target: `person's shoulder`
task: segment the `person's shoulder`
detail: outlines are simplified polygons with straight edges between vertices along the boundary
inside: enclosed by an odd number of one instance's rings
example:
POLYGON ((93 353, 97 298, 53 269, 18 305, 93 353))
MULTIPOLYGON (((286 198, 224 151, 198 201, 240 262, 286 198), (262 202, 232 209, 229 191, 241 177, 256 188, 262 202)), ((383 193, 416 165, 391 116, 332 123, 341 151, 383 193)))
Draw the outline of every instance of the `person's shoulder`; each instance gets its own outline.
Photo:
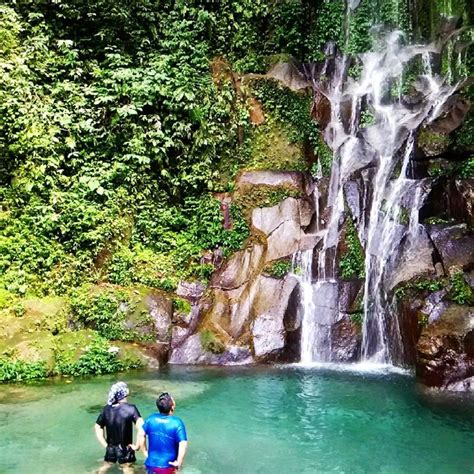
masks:
POLYGON ((175 423, 179 424, 183 424, 184 426, 184 421, 179 417, 175 415, 171 415, 173 416, 171 417, 175 423))
POLYGON ((149 415, 145 420, 145 422, 149 422, 155 420, 157 418, 157 414, 155 413, 153 413, 149 415))
POLYGON ((124 410, 128 413, 133 414, 138 412, 138 407, 137 409, 136 405, 127 403, 123 403, 122 405, 124 410))

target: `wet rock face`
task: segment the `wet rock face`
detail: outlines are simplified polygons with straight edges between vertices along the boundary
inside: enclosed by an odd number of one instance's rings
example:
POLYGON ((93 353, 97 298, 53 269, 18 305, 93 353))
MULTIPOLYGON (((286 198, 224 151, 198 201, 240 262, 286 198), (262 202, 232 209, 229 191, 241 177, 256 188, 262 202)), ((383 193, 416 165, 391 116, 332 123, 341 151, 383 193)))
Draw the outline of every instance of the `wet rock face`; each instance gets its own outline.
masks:
POLYGON ((453 390, 462 390, 474 388, 472 381, 474 374, 474 307, 451 305, 441 314, 438 320, 423 329, 417 345, 418 357, 416 370, 421 382, 428 386, 453 390))
POLYGON ((445 271, 449 274, 449 269, 454 266, 466 269, 471 266, 474 261, 474 237, 465 224, 453 225, 455 226, 439 225, 428 226, 428 232, 431 239, 440 255, 445 271))
POLYGON ((455 180, 455 188, 457 192, 457 195, 454 203, 458 205, 454 207, 453 214, 458 220, 465 221, 470 228, 474 228, 474 179, 455 180))
POLYGON ((420 212, 420 221, 425 222, 431 218, 441 218, 449 221, 453 220, 459 223, 466 223, 469 229, 474 226, 474 179, 468 179, 448 180, 442 179, 434 183, 434 184, 420 212))
POLYGON ((331 348, 334 360, 341 362, 355 362, 360 358, 361 342, 361 336, 360 329, 353 323, 348 315, 344 315, 341 319, 332 326, 331 331, 331 348))
POLYGON ((433 255, 435 250, 431 241, 427 233, 423 230, 418 234, 416 241, 410 244, 407 251, 404 251, 402 243, 402 256, 396 264, 390 277, 390 287, 393 288, 401 282, 410 280, 415 277, 425 275, 435 276, 436 272, 433 255))
POLYGON ((146 302, 150 315, 153 319, 158 343, 169 344, 171 337, 171 326, 173 309, 171 300, 159 294, 152 294, 147 297, 146 302))
POLYGON ((286 315, 289 305, 289 299, 296 285, 296 280, 292 276, 288 276, 282 280, 270 277, 260 276, 258 282, 259 290, 254 300, 253 307, 255 318, 251 324, 251 330, 254 352, 256 359, 260 361, 278 360, 284 357, 287 338, 287 332, 298 329, 299 325, 297 319, 290 314, 286 315), (287 325, 285 328, 285 315, 287 325), (291 324, 290 319, 294 319, 291 324))
POLYGON ((202 293, 202 289, 181 285, 179 289, 181 295, 194 304, 188 320, 177 322, 173 328, 170 363, 183 364, 191 363, 216 364, 241 364, 254 362, 289 361, 298 360, 301 319, 296 291, 297 280, 289 273, 278 278, 265 273, 265 269, 301 250, 314 247, 322 236, 311 229, 315 214, 314 204, 307 194, 313 192, 304 174, 296 172, 280 172, 258 171, 241 173, 237 185, 240 193, 260 185, 280 187, 297 191, 299 198, 289 197, 274 206, 253 209, 251 213, 251 229, 256 239, 244 249, 236 252, 214 272, 207 292, 199 299, 195 295, 202 293), (224 350, 218 354, 212 352, 201 340, 202 331, 211 331, 224 350))
POLYGON ((216 365, 245 365, 253 362, 252 356, 248 348, 231 345, 227 346, 223 352, 218 354, 205 350, 201 342, 201 337, 199 333, 196 333, 187 338, 184 343, 173 351, 169 360, 170 364, 193 364, 216 365))

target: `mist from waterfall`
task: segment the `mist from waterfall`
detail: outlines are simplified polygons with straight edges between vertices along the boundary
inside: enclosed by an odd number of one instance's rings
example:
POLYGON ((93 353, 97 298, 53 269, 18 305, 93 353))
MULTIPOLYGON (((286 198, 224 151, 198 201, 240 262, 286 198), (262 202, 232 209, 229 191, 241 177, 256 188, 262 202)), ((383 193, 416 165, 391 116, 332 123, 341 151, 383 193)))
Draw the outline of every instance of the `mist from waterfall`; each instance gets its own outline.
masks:
MULTIPOLYGON (((330 326, 339 318, 337 301, 338 247, 342 227, 347 215, 344 187, 358 172, 367 185, 360 218, 355 223, 358 235, 365 252, 365 280, 364 287, 361 360, 384 364, 398 364, 403 362, 403 350, 397 319, 392 312, 393 270, 416 249, 418 235, 423 231, 418 218, 419 212, 430 189, 430 180, 415 180, 410 177, 412 159, 416 143, 417 130, 424 124, 435 120, 442 112, 446 101, 457 91, 457 84, 451 86, 448 80, 434 73, 431 63, 431 54, 440 54, 442 44, 407 45, 402 31, 394 31, 379 37, 372 51, 359 55, 359 72, 354 75, 350 58, 331 50, 318 76, 328 79, 319 80, 313 76, 313 86, 316 92, 325 96, 330 103, 331 118, 324 132, 324 139, 333 152, 333 161, 327 203, 329 214, 319 248, 296 255, 294 265, 299 267, 302 310, 301 362, 332 361, 330 326), (414 100, 407 100, 405 94, 408 72, 415 64, 418 69, 418 78, 412 83, 414 100), (313 261, 317 258, 317 273, 313 274, 313 261), (320 308, 331 308, 330 317, 320 308)), ((348 16, 357 5, 356 1, 348 3, 348 16)))

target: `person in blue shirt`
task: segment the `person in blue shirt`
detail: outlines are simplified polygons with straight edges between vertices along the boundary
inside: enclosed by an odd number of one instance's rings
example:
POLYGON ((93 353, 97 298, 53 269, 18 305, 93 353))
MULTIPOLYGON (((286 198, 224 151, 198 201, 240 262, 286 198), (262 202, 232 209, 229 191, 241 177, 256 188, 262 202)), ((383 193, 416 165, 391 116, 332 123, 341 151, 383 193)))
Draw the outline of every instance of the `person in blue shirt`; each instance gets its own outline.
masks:
POLYGON ((187 447, 187 438, 185 426, 182 420, 174 414, 176 403, 169 393, 162 393, 155 402, 158 409, 159 413, 155 413, 148 417, 139 431, 137 443, 143 451, 146 458, 145 464, 148 474, 155 473, 173 473, 182 466, 187 447))

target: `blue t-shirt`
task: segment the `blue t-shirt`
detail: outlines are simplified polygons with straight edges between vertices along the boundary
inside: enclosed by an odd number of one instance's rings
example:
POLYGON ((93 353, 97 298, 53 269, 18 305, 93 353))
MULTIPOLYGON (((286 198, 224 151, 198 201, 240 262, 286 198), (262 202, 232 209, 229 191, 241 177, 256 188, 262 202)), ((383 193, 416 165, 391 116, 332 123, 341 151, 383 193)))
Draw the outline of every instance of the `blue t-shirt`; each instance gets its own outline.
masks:
POLYGON ((186 430, 183 422, 180 418, 173 415, 164 415, 159 413, 155 413, 148 417, 143 425, 143 429, 148 437, 148 457, 144 465, 149 468, 156 467, 162 468, 170 466, 169 462, 177 459, 178 454, 179 442, 187 440, 186 430))

